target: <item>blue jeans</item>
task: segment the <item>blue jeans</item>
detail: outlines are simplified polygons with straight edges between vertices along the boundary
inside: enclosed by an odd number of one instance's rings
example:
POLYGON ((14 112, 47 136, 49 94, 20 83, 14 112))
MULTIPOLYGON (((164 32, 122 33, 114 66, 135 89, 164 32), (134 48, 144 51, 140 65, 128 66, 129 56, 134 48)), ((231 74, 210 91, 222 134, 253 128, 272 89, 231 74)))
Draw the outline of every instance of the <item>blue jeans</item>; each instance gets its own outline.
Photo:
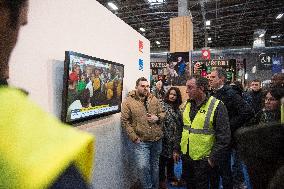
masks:
POLYGON ((232 173, 233 183, 234 187, 238 188, 240 186, 243 184, 244 184, 244 177, 243 168, 243 164, 240 158, 238 153, 233 148, 232 153, 232 173))
POLYGON ((143 189, 157 189, 159 186, 159 157, 162 150, 162 140, 158 140, 160 141, 150 142, 142 142, 142 141, 139 143, 134 145, 134 150, 138 171, 138 176, 143 187, 143 189))

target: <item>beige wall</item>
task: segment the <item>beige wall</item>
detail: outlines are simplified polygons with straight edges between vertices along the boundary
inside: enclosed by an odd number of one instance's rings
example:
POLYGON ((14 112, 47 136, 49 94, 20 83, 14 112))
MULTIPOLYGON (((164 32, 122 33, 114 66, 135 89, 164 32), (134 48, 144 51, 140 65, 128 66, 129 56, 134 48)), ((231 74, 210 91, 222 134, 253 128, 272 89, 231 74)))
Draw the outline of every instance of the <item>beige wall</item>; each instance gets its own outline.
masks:
POLYGON ((10 65, 10 84, 27 89, 30 93, 31 98, 43 107, 47 111, 58 114, 54 107, 56 99, 61 91, 62 83, 57 81, 61 79, 62 70, 64 58, 64 51, 70 50, 120 63, 125 65, 125 77, 124 81, 125 91, 128 91, 134 88, 136 77, 144 76, 149 78, 150 58, 150 42, 104 7, 95 0, 30 0, 29 21, 28 25, 22 28, 17 45, 11 58, 10 65), (145 64, 144 71, 138 70, 138 59, 143 58, 145 64), (138 40, 144 41, 144 52, 139 54, 138 47, 138 40))

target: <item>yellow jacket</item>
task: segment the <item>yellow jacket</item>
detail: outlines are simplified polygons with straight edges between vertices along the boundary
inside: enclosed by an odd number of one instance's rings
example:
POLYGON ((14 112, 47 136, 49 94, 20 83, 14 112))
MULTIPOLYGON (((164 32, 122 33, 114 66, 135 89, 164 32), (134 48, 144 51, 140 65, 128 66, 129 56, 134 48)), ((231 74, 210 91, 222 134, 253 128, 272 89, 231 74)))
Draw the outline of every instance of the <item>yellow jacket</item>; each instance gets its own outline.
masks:
POLYGON ((23 94, 17 90, 6 87, 1 87, 0 90, 0 163, 0 188, 10 189, 19 188, 31 189, 42 188, 48 188, 62 173, 72 162, 81 174, 86 182, 90 182, 91 178, 91 174, 94 155, 93 151, 94 139, 90 135, 63 124, 53 117, 41 110, 38 106, 33 103, 23 94))

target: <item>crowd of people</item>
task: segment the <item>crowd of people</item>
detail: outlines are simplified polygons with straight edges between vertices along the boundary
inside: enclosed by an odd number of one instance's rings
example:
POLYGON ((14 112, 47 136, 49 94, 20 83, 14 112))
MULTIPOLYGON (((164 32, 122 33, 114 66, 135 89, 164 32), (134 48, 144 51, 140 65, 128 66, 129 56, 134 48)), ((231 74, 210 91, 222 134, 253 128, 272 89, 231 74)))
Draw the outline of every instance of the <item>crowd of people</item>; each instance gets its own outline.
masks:
MULTIPOLYGON (((134 155, 137 161, 138 175, 143 189, 149 189, 166 188, 166 180, 175 180, 173 166, 179 159, 183 159, 183 172, 181 177, 189 189, 200 189, 217 188, 222 184, 223 188, 245 188, 241 170, 242 165, 247 165, 253 188, 267 188, 271 189, 284 188, 283 126, 284 116, 283 98, 284 94, 284 73, 279 73, 272 76, 270 89, 260 90, 261 82, 257 80, 251 81, 251 91, 245 91, 236 83, 232 85, 226 81, 226 73, 221 69, 217 69, 210 74, 209 82, 206 78, 189 78, 186 82, 188 100, 182 103, 180 90, 173 86, 166 92, 159 91, 157 97, 150 93, 148 79, 141 77, 136 82, 136 89, 130 92, 122 104, 121 120, 122 126, 130 139, 134 144, 134 155), (233 163, 231 168, 231 158, 233 163)), ((9 86, 7 81, 9 77, 9 58, 16 44, 20 28, 27 24, 28 0, 2 0, 0 4, 0 96, 0 131, 1 135, 0 142, 0 188, 68 188, 85 189, 90 187, 94 152, 94 140, 93 136, 65 125, 48 114, 31 101, 23 91, 9 86)), ((95 69, 81 68, 75 65, 69 76, 70 83, 75 91, 85 96, 93 95, 101 85, 99 79, 95 79, 98 73, 95 69), (91 89, 86 95, 84 92, 88 85, 88 73, 94 74, 91 84, 91 89)))
POLYGON ((85 93, 83 92, 88 89, 89 96, 90 106, 94 106, 104 104, 106 104, 113 99, 121 99, 122 83, 122 78, 121 74, 122 72, 118 70, 119 68, 113 65, 109 67, 111 68, 98 67, 94 65, 85 65, 81 66, 75 63, 72 67, 72 71, 70 72, 68 82, 69 80, 68 95, 68 106, 73 103, 76 99, 80 99, 80 96, 85 93))
MULTIPOLYGON (((180 88, 172 87, 165 91, 161 81, 157 82, 156 86, 151 94, 149 90, 149 85, 147 79, 139 78, 136 83, 136 90, 130 92, 122 105, 122 125, 129 137, 135 144, 135 150, 134 154, 138 162, 138 175, 143 189, 152 189, 157 188, 166 189, 168 183, 176 184, 177 179, 174 170, 174 165, 181 158, 183 163, 182 176, 178 183, 189 189, 195 189, 222 188, 226 189, 265 188, 278 185, 268 182, 256 182, 258 177, 252 176, 256 168, 246 159, 245 149, 240 132, 244 128, 278 128, 271 125, 281 124, 284 112, 281 112, 281 98, 283 107, 284 91, 284 73, 279 73, 272 76, 270 88, 262 88, 260 79, 251 81, 249 89, 244 89, 240 82, 227 82, 227 75, 225 70, 219 68, 211 72, 209 79, 192 77, 186 81, 186 91, 188 95, 188 100, 182 103, 180 88), (252 180, 245 180, 244 172, 248 172, 252 180)), ((283 156, 279 155, 277 162, 283 170, 283 156)), ((280 141, 284 141, 280 131, 281 137, 280 141)), ((261 138, 261 134, 256 137, 261 138)))

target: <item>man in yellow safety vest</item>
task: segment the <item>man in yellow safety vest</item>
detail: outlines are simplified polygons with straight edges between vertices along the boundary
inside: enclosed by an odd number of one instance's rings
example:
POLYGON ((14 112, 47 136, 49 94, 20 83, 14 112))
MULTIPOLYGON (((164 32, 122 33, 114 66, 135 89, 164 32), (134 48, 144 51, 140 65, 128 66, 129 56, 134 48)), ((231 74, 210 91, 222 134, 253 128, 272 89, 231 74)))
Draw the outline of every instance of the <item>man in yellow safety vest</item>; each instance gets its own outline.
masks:
MULTIPOLYGON (((187 91, 189 99, 186 103, 182 105, 182 112, 184 125, 181 142, 181 151, 185 158, 184 170, 185 170, 184 176, 187 182, 187 188, 205 189, 209 189, 210 177, 210 172, 213 167, 218 164, 224 150, 227 149, 230 143, 231 135, 230 131, 228 114, 226 108, 222 102, 211 96, 207 96, 206 94, 208 87, 208 80, 205 78, 191 78, 186 82, 187 91)), ((174 159, 179 158, 179 153, 174 153, 174 159)))

